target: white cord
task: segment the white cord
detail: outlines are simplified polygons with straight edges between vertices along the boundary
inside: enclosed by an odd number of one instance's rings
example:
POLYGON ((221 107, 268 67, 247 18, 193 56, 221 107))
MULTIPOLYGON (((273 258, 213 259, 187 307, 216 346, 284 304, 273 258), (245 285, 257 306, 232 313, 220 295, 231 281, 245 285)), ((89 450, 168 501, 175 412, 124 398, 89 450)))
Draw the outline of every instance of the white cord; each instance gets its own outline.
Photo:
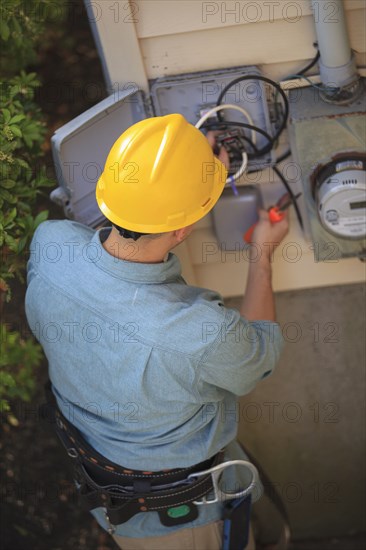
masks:
MULTIPOLYGON (((254 125, 253 120, 248 112, 244 109, 236 105, 230 104, 223 104, 215 107, 211 109, 201 117, 199 121, 198 121, 195 126, 198 130, 206 120, 211 117, 211 115, 221 110, 226 109, 232 109, 240 111, 248 120, 249 124, 254 125)), ((248 163, 248 156, 246 152, 242 152, 242 163, 238 171, 234 175, 227 178, 226 183, 230 183, 238 179, 243 175, 246 170, 248 163)), ((252 129, 252 142, 256 145, 256 132, 252 129)))
POLYGON ((235 180, 239 179, 245 172, 248 164, 248 157, 246 152, 243 152, 242 154, 242 158, 243 160, 241 165, 239 169, 233 176, 229 176, 226 181, 226 183, 230 183, 230 179, 232 178, 235 180))

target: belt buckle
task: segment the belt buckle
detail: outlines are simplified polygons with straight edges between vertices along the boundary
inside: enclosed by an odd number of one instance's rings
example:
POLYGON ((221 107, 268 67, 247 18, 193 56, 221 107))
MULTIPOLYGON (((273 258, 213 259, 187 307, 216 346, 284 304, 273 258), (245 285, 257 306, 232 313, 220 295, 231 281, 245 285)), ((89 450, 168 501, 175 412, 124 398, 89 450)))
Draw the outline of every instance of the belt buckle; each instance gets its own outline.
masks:
POLYGON ((218 502, 223 502, 227 500, 247 497, 251 494, 259 480, 259 475, 256 467, 250 462, 238 459, 224 462, 200 472, 195 472, 189 475, 187 479, 192 479, 210 474, 212 479, 212 483, 214 492, 214 497, 210 499, 203 495, 202 500, 192 502, 196 505, 212 504, 218 502), (244 489, 235 493, 233 492, 228 493, 219 488, 219 480, 224 470, 231 466, 242 466, 247 468, 252 473, 252 478, 248 486, 244 489))

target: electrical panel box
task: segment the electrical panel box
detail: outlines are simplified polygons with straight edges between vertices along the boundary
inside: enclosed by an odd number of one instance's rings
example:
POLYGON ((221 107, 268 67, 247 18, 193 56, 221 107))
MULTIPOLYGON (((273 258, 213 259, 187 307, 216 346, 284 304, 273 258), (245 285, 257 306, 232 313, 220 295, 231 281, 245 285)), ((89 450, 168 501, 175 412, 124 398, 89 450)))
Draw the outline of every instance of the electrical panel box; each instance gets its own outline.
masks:
POLYGON ((147 117, 148 113, 145 107, 143 95, 140 91, 127 91, 114 94, 96 105, 57 130, 51 140, 53 154, 59 187, 51 192, 51 200, 62 206, 67 217, 89 226, 96 227, 105 219, 99 208, 95 196, 95 190, 97 182, 103 170, 106 159, 111 147, 122 132, 132 125, 147 117))
MULTIPOLYGON (((245 75, 261 76, 261 72, 253 66, 239 68, 227 69, 160 78, 151 82, 151 101, 154 113, 158 116, 174 113, 181 113, 191 124, 195 125, 204 111, 215 106, 221 91, 232 81, 245 75)), ((237 83, 229 89, 222 100, 223 104, 233 104, 246 110, 252 118, 254 126, 259 127, 270 135, 273 133, 270 120, 264 82, 254 79, 237 83)), ((271 151, 253 162, 249 161, 248 172, 252 169, 258 170, 268 168, 274 162, 273 152, 271 151)), ((249 122, 242 114, 235 110, 228 109, 223 112, 225 121, 232 122, 249 122)), ((264 135, 256 132, 256 145, 260 150, 269 143, 264 135)))
MULTIPOLYGON (((146 118, 180 112, 192 125, 197 122, 203 110, 209 106, 214 106, 223 88, 238 77, 245 75, 253 75, 253 79, 240 82, 231 88, 223 99, 223 103, 234 103, 247 111, 253 120, 253 124, 271 135, 273 131, 270 119, 264 83, 254 78, 261 74, 256 67, 233 68, 160 78, 150 83, 151 92, 148 98, 143 91, 133 88, 113 94, 84 113, 57 130, 51 140, 59 187, 51 193, 51 199, 63 207, 67 217, 93 227, 99 225, 104 219, 98 208, 95 197, 95 186, 103 169, 109 151, 116 139, 129 127, 135 123, 146 118)), ((253 162, 249 161, 248 171, 267 168, 274 163, 273 151, 269 152, 253 162)), ((227 109, 224 117, 226 121, 248 122, 240 112, 227 109)), ((256 145, 260 149, 267 144, 266 136, 256 133, 256 145)))

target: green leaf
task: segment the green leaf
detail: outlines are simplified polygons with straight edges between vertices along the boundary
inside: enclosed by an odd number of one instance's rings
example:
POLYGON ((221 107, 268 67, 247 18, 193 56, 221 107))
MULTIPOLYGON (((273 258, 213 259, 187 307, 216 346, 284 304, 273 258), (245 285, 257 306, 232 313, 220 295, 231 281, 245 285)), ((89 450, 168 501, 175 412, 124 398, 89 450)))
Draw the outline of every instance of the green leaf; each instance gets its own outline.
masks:
POLYGON ((27 243, 28 239, 28 237, 23 237, 19 240, 18 244, 17 253, 20 254, 24 249, 27 243))
POLYGON ((2 110, 5 124, 9 124, 7 123, 9 122, 11 118, 11 114, 9 110, 5 108, 3 109, 2 110))
POLYGON ((33 140, 28 138, 28 136, 27 135, 23 135, 23 137, 24 141, 29 148, 32 148, 33 142, 33 140))
POLYGON ((27 117, 26 116, 22 114, 19 114, 14 116, 9 120, 9 124, 14 124, 23 120, 27 117))
POLYGON ((11 236, 7 234, 5 234, 4 238, 5 242, 9 247, 11 250, 16 251, 18 248, 18 241, 11 236))
POLYGON ((20 86, 21 85, 17 84, 13 86, 12 86, 9 91, 11 97, 13 97, 19 93, 20 91, 20 86))
POLYGON ((14 17, 12 20, 13 25, 15 30, 17 33, 21 33, 22 31, 21 27, 17 19, 14 17))
POLYGON ((15 180, 7 179, 6 180, 0 181, 0 186, 4 188, 5 189, 9 189, 13 188, 16 184, 15 180))
POLYGON ((13 126, 9 126, 10 130, 12 131, 14 135, 18 137, 22 137, 22 132, 18 126, 12 125, 13 126))
POLYGON ((24 202, 24 201, 19 200, 18 203, 18 207, 22 209, 23 212, 31 212, 31 208, 29 204, 24 202))
POLYGON ((17 201, 17 197, 15 197, 8 191, 4 189, 0 189, 0 197, 7 201, 11 203, 15 203, 17 201))
POLYGON ((49 211, 47 210, 40 212, 36 217, 34 221, 34 229, 35 229, 43 222, 48 219, 49 211))
POLYGON ((0 372, 0 385, 3 386, 14 387, 15 385, 15 381, 14 379, 9 373, 5 372, 1 371, 3 372, 0 372))
POLYGON ((8 40, 10 34, 10 30, 8 25, 7 24, 4 20, 0 20, 0 35, 3 40, 6 41, 8 40))
POLYGON ((1 413, 5 412, 10 411, 10 407, 8 401, 1 399, 0 400, 0 411, 1 413))
POLYGON ((31 170, 30 166, 27 162, 22 159, 18 159, 18 164, 23 167, 29 170, 31 170))
POLYGON ((15 208, 13 208, 5 215, 4 220, 4 225, 5 227, 8 225, 16 218, 17 214, 17 209, 15 208))

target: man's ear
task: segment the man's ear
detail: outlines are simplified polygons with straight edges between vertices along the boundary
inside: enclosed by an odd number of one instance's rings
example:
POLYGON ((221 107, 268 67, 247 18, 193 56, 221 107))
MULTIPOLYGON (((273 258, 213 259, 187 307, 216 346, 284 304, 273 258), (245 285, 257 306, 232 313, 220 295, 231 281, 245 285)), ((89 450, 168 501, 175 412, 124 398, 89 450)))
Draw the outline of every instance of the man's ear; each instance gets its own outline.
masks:
POLYGON ((174 236, 176 239, 178 243, 179 243, 185 240, 193 230, 193 225, 195 224, 192 224, 192 225, 184 227, 173 232, 174 236))

